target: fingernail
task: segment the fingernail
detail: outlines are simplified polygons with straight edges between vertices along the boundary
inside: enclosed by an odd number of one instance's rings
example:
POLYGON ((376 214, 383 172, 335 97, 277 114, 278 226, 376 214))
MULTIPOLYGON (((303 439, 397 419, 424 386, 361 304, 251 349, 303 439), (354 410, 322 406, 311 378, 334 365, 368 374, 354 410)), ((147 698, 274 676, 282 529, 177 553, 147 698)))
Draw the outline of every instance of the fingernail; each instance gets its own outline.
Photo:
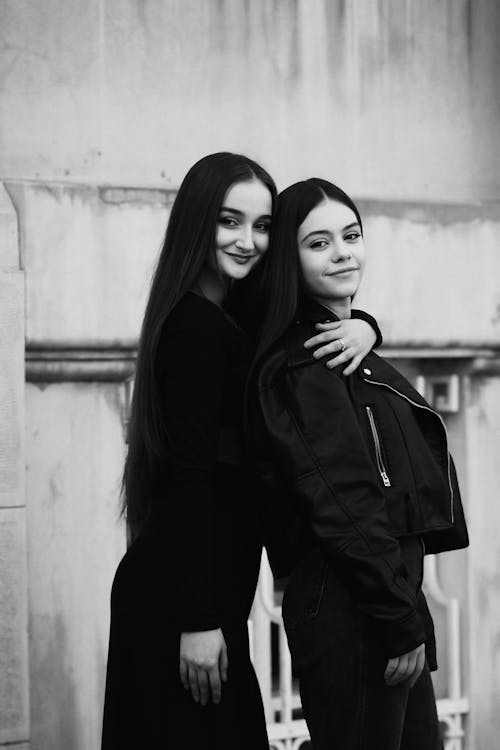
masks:
POLYGON ((303 345, 305 349, 306 348, 307 349, 311 347, 311 344, 309 342, 305 342, 303 345))

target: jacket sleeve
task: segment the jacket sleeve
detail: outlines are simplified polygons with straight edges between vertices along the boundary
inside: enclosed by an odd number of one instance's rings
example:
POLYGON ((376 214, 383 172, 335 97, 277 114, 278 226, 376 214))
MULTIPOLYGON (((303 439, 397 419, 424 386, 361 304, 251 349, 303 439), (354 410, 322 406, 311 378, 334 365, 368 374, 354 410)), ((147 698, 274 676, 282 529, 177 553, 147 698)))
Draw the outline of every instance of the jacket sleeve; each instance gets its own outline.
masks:
POLYGON ((228 358, 228 341, 216 310, 204 318, 176 320, 163 338, 158 359, 158 372, 164 423, 168 438, 165 461, 160 470, 162 494, 159 500, 164 506, 161 512, 170 525, 168 559, 174 567, 175 579, 178 583, 176 594, 181 631, 197 631, 215 629, 221 625, 217 609, 214 574, 216 504, 214 477, 221 417, 224 381, 228 358))
POLYGON ((377 322, 375 318, 371 315, 362 310, 355 309, 351 309, 351 318, 363 320, 371 326, 374 331, 376 335, 376 340, 372 348, 375 349, 381 346, 383 342, 383 337, 377 322))
POLYGON ((380 490, 374 468, 344 382, 339 375, 316 364, 289 369, 275 384, 259 393, 260 415, 272 455, 272 462, 281 476, 286 481, 294 499, 306 514, 312 531, 332 563, 347 577, 360 609, 373 620, 379 637, 388 656, 398 656, 413 649, 426 640, 424 626, 417 611, 416 594, 408 584, 398 542, 390 533, 384 498, 380 490))

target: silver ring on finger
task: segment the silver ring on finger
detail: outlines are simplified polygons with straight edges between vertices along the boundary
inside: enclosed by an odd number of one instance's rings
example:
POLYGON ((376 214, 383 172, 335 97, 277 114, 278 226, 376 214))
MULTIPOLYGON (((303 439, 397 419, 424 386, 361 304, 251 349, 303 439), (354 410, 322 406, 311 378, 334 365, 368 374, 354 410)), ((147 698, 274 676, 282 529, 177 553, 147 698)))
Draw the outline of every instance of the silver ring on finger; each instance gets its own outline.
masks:
POLYGON ((344 339, 339 339, 340 346, 340 350, 342 353, 346 350, 346 346, 343 340, 344 339))

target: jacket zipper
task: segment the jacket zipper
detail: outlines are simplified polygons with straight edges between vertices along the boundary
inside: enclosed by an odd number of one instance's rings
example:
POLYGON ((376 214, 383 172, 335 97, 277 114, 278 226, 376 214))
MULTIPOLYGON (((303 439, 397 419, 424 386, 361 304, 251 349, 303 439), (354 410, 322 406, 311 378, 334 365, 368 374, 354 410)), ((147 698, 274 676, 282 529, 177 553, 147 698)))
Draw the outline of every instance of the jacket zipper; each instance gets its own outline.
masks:
POLYGON ((447 432, 446 427, 442 418, 438 413, 429 407, 419 404, 411 399, 407 396, 388 384, 375 381, 363 376, 366 382, 386 388, 392 391, 415 407, 429 412, 439 419, 443 430, 447 456, 447 468, 448 482, 450 493, 450 506, 452 523, 454 523, 453 498, 453 489, 451 481, 450 462, 450 456, 448 446, 447 432))
POLYGON ((386 470, 383 459, 380 440, 374 418, 372 409, 368 406, 365 406, 370 426, 375 447, 376 459, 378 469, 384 485, 386 487, 390 487, 391 483, 386 470))

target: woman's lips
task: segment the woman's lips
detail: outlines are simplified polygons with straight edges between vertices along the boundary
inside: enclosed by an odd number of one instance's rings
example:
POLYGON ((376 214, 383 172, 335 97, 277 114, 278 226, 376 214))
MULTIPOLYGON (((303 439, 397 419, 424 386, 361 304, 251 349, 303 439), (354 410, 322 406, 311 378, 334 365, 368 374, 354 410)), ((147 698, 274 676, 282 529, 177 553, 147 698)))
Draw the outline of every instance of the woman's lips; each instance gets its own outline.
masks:
POLYGON ((336 271, 327 274, 325 274, 329 276, 338 275, 346 275, 358 270, 360 269, 357 267, 350 267, 348 268, 336 271))
POLYGON ((249 262, 251 260, 257 256, 255 254, 247 255, 241 255, 227 252, 226 254, 240 264, 245 264, 249 262))

